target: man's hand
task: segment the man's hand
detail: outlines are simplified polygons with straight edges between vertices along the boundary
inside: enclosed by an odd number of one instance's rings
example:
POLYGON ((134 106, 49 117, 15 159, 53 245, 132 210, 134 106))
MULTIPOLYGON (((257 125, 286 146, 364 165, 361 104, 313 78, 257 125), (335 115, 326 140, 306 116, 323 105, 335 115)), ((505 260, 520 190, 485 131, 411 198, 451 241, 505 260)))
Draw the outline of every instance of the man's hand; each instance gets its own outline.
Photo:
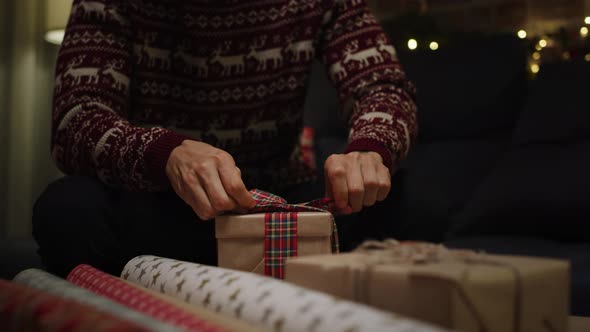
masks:
POLYGON ((349 214, 353 212, 359 212, 363 206, 370 206, 374 205, 376 201, 381 201, 385 199, 390 191, 391 183, 391 179, 389 170, 383 163, 382 158, 377 152, 352 152, 347 154, 335 154, 330 156, 326 161, 324 167, 326 182, 326 190, 327 196, 333 200, 336 210, 341 213, 349 214))
POLYGON ((190 140, 186 140, 172 151, 166 165, 166 173, 175 192, 189 205, 202 220, 208 220, 227 211, 252 209, 256 202, 246 188, 241 178, 241 174, 230 154, 205 143, 190 140))

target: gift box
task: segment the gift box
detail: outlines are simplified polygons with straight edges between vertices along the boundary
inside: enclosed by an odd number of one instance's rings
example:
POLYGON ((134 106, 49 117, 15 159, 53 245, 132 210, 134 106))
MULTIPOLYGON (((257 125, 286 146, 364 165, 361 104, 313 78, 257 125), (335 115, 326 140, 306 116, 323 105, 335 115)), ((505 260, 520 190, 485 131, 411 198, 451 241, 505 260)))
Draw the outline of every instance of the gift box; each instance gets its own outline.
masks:
POLYGON ((423 243, 401 243, 390 241, 386 243, 369 243, 352 253, 328 256, 313 256, 287 259, 285 280, 301 286, 321 291, 346 299, 355 301, 459 331, 495 332, 518 331, 541 331, 566 332, 569 307, 569 262, 560 260, 525 257, 493 255, 464 251, 450 250, 438 245, 423 243))
POLYGON ((245 215, 225 215, 217 217, 215 221, 218 256, 218 266, 227 268, 262 274, 280 279, 284 278, 284 269, 285 259, 289 257, 333 253, 338 253, 338 242, 336 225, 330 211, 330 200, 325 198, 298 204, 289 204, 285 199, 270 193, 255 189, 249 191, 257 204, 245 215))
POLYGON ((274 240, 283 242, 283 247, 288 247, 288 256, 300 256, 324 254, 330 254, 332 250, 333 218, 329 212, 298 212, 296 217, 295 225, 281 226, 279 230, 274 232, 280 234, 269 234, 268 219, 273 218, 266 213, 260 213, 244 215, 225 215, 216 218, 215 222, 218 256, 218 263, 220 267, 261 274, 265 274, 265 259, 270 259, 266 253, 269 245, 268 241, 274 240))

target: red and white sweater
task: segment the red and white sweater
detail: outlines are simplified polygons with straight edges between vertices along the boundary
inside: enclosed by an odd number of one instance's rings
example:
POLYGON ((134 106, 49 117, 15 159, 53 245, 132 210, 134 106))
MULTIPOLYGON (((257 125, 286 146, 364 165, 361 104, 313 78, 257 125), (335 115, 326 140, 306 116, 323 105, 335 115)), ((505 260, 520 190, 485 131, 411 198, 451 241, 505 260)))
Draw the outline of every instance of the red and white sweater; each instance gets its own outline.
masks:
POLYGON ((203 141, 228 151, 241 169, 246 186, 274 190, 306 180, 310 173, 298 154, 298 138, 302 128, 303 104, 312 60, 317 57, 324 63, 342 102, 344 115, 351 128, 347 152, 365 150, 378 152, 390 169, 406 155, 416 132, 416 110, 412 89, 399 64, 393 47, 363 0, 75 0, 64 40, 58 56, 53 112, 52 155, 63 172, 97 176, 107 184, 132 190, 160 190, 169 185, 164 170, 171 151, 187 138, 203 141))

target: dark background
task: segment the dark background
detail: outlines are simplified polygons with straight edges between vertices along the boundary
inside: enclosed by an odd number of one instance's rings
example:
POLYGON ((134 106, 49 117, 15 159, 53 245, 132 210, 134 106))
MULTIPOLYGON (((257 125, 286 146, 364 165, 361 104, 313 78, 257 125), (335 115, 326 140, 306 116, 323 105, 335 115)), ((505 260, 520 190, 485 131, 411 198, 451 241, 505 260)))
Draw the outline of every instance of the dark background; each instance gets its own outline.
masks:
MULTIPOLYGON (((31 207, 35 199, 47 184, 61 175, 52 164, 48 148, 53 66, 58 48, 43 41, 45 21, 46 2, 37 0, 1 0, 0 5, 0 52, 0 157, 0 238, 30 238, 30 227, 31 207)), ((517 30, 524 29, 528 32, 529 67, 548 61, 572 61, 583 59, 587 53, 587 38, 581 38, 579 31, 585 16, 590 16, 590 0, 550 1, 546 0, 368 0, 376 15, 383 23, 398 49, 407 47, 407 40, 412 37, 418 41, 420 50, 427 50, 431 41, 439 42, 440 50, 462 35, 475 32, 516 34, 517 30), (546 38, 550 46, 539 51, 540 59, 532 59, 539 38, 546 38)))

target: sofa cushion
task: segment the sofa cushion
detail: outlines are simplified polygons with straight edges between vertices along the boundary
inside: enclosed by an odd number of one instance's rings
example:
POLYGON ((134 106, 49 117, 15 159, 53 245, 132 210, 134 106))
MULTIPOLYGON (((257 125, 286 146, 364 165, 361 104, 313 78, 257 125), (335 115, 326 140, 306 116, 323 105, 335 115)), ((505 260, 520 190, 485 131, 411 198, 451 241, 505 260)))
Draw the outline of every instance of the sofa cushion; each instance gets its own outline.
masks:
POLYGON ((5 279, 10 280, 17 274, 23 270, 30 268, 42 268, 41 260, 37 252, 38 247, 34 240, 29 238, 18 239, 8 238, 0 238, 0 279, 5 279))
POLYGON ((466 138, 482 138, 494 133, 512 131, 515 121, 522 106, 526 90, 526 75, 525 52, 521 41, 512 36, 482 36, 445 45, 435 52, 428 50, 411 52, 400 46, 398 50, 401 63, 410 79, 414 82, 417 88, 417 94, 419 129, 419 139, 427 141, 441 139, 466 138))
POLYGON ((561 63, 544 65, 538 77, 532 84, 531 92, 525 109, 522 113, 515 131, 514 139, 517 144, 523 144, 545 142, 565 142, 585 138, 590 138, 590 111, 588 111, 588 79, 590 75, 590 63, 561 63))
MULTIPOLYGON (((397 236, 407 239, 419 239, 433 241, 441 240, 450 223, 451 216, 460 211, 466 201, 491 169, 502 154, 509 140, 509 136, 502 139, 458 140, 419 143, 411 152, 406 161, 402 163, 400 176, 393 177, 392 189, 397 201, 391 202, 395 220, 399 227, 397 236)), ((385 218, 392 216, 381 216, 385 218)))
POLYGON ((452 226, 448 236, 459 236, 485 234, 515 234, 545 237, 562 240, 590 240, 590 234, 584 231, 590 219, 590 152, 590 140, 564 144, 534 144, 526 146, 518 146, 511 149, 480 186, 462 211, 453 218, 452 226))

